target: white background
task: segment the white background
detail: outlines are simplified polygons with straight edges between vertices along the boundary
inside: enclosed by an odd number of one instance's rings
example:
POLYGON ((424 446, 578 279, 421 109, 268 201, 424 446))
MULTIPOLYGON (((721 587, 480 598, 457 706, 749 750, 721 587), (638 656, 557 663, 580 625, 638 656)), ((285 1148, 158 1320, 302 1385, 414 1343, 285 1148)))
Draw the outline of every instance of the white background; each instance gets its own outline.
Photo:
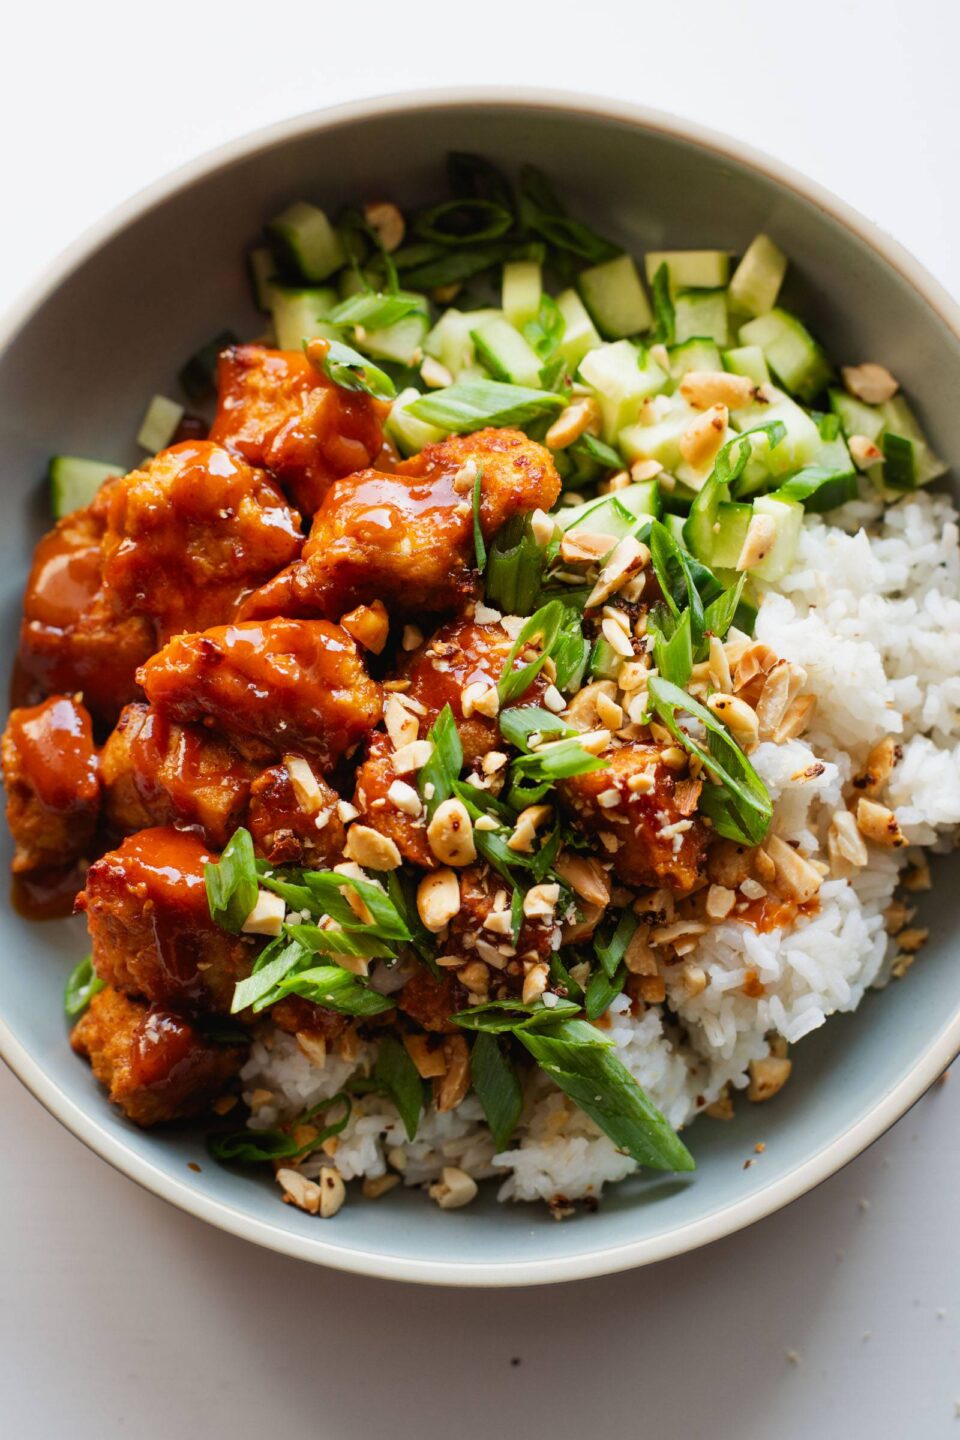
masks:
MULTIPOLYGON (((934 1090, 887 1138, 813 1195, 741 1236, 653 1269, 558 1289, 462 1294, 387 1285, 300 1266, 215 1232, 139 1191, 61 1131, 5 1070, 0 1074, 0 1431, 23 1440, 285 1435, 330 1440, 521 1435, 528 1440, 596 1433, 723 1440, 960 1437, 960 1248, 956 1245, 960 1079, 934 1090)), ((591 4, 396 0, 136 4, 21 3, 5 15, 0 114, 4 224, 0 228, 0 309, 81 229, 150 180, 222 140, 293 113, 378 92, 433 85, 520 83, 591 90, 670 109, 754 143, 820 180, 894 233, 956 294, 960 291, 956 81, 960 10, 953 0, 712 0, 591 0, 591 4)))

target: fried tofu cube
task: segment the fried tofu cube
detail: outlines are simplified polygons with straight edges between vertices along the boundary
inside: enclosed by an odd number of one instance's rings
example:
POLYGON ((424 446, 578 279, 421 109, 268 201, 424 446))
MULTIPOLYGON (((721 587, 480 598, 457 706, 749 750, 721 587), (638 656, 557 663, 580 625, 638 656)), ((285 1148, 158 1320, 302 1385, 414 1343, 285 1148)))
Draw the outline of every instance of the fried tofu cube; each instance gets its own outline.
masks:
POLYGON ((210 845, 221 849, 244 818, 252 784, 262 768, 256 762, 244 758, 220 736, 200 725, 177 724, 141 702, 126 706, 100 757, 106 819, 117 834, 131 834, 143 828, 176 823, 200 827, 210 845))
POLYGON ((96 1079, 107 1088, 109 1098, 132 1122, 145 1127, 203 1112, 237 1073, 246 1055, 246 1046, 226 1046, 210 1042, 189 1020, 160 1006, 150 1006, 107 986, 95 995, 71 1034, 72 1049, 89 1060, 96 1079))
POLYGON ((321 765, 330 765, 352 749, 377 723, 381 714, 380 686, 369 677, 354 641, 340 627, 324 621, 296 621, 279 619, 261 623, 249 622, 178 636, 143 666, 138 675, 151 703, 164 715, 180 724, 202 724, 220 731, 244 754, 270 757, 293 748, 308 754, 321 765))
POLYGON ((13 709, 2 738, 3 777, 7 795, 6 817, 16 846, 11 870, 16 874, 69 864, 91 853, 100 802, 100 783, 90 715, 74 696, 55 696, 34 707, 13 709))
MULTIPOLYGON (((99 498, 92 506, 67 516, 37 545, 25 592, 18 658, 23 699, 39 699, 49 694, 82 692, 84 704, 96 716, 112 725, 123 705, 137 697, 136 671, 155 649, 155 627, 149 616, 124 612, 115 596, 103 585, 101 542, 105 526, 105 499, 99 498)), ((116 482, 112 480, 101 490, 101 498, 116 482)))
POLYGON ((335 483, 317 512, 301 560, 249 598, 243 616, 318 615, 336 618, 358 605, 382 601, 392 615, 416 615, 456 609, 476 591, 472 495, 475 473, 481 471, 480 527, 487 541, 514 515, 553 505, 561 484, 549 452, 516 430, 492 429, 446 440, 401 463, 391 474, 365 470, 335 483))
POLYGON ((310 868, 331 867, 342 860, 346 830, 337 810, 339 796, 306 757, 287 754, 282 762, 263 771, 252 785, 247 823, 258 854, 275 864, 295 864, 310 868))
POLYGON ((302 542, 299 519, 264 473, 210 441, 187 441, 160 452, 139 469, 116 481, 110 489, 103 545, 103 578, 122 608, 153 617, 161 641, 181 631, 203 629, 232 620, 241 599, 299 555, 302 542))
POLYGON ((241 345, 223 351, 218 364, 219 405, 210 438, 245 459, 249 464, 266 469, 298 510, 309 519, 317 511, 333 481, 373 464, 383 445, 382 427, 389 406, 365 393, 347 391, 329 381, 299 352, 273 350, 257 345, 241 345))
POLYGON ((111 986, 160 1005, 170 1005, 189 1014, 211 1010, 228 1014, 236 982, 249 974, 255 951, 251 941, 220 930, 210 917, 204 879, 204 866, 219 859, 195 834, 168 827, 157 827, 140 831, 94 863, 87 872, 86 885, 77 900, 77 908, 86 913, 96 974, 111 986))
POLYGON ((682 895, 695 887, 703 868, 707 833, 701 821, 678 806, 677 773, 662 762, 662 747, 637 742, 603 754, 610 766, 561 781, 558 788, 577 828, 606 840, 605 849, 612 853, 614 871, 626 884, 657 887, 667 885, 682 895))

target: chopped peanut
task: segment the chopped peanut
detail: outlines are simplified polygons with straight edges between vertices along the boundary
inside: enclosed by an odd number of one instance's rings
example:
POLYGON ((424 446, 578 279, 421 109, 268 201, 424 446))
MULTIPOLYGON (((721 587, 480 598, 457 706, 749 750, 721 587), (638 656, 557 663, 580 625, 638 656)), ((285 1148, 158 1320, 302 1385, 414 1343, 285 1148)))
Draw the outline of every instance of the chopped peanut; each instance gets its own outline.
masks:
POLYGON ((894 812, 886 807, 862 796, 857 803, 856 819, 857 825, 862 835, 876 843, 895 848, 901 848, 907 844, 894 812))
POLYGON ((687 427, 680 437, 679 448, 681 456, 694 472, 703 473, 709 469, 723 445, 728 423, 728 412, 726 404, 714 404, 687 427))
POLYGON ((750 1084, 746 1094, 749 1101, 761 1102, 769 1099, 779 1092, 788 1079, 792 1069, 792 1062, 786 1058, 779 1058, 772 1055, 750 1062, 750 1084))
POLYGON ((679 390, 684 399, 697 409, 706 409, 711 406, 722 405, 731 410, 748 406, 754 402, 757 386, 747 377, 723 371, 689 371, 681 380, 679 390))
POLYGON ((349 859, 352 859, 364 869, 387 871, 396 869, 402 864, 402 857, 396 844, 393 840, 370 827, 355 823, 349 828, 343 854, 349 859))
POLYGON ((462 800, 450 797, 439 804, 427 828, 427 839, 432 853, 443 865, 461 867, 469 864, 476 859, 476 850, 470 816, 462 800))
POLYGON ((879 364, 869 362, 858 365, 842 367, 841 372, 845 387, 851 395, 869 405, 879 405, 893 398, 899 388, 899 383, 885 367, 879 364))
POLYGON ((439 933, 460 910, 461 898, 458 878, 452 869, 443 868, 427 874, 420 880, 417 891, 417 907, 422 923, 432 933, 439 933))

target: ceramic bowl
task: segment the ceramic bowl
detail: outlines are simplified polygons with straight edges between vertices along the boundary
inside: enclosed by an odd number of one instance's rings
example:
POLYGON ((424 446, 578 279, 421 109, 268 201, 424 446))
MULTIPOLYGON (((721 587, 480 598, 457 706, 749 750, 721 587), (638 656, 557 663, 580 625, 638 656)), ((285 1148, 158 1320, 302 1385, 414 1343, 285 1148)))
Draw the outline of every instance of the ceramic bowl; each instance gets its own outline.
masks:
MULTIPOLYGON (((49 523, 43 470, 51 451, 137 462, 133 439, 148 396, 172 392, 182 359, 224 326, 254 336, 263 324, 249 301, 243 256, 264 222, 294 198, 308 197, 330 207, 385 194, 407 205, 439 192, 445 151, 476 150, 509 167, 531 161, 554 177, 571 210, 634 252, 671 247, 742 248, 759 229, 770 232, 791 255, 790 296, 834 355, 852 361, 882 358, 916 398, 936 450, 948 458, 960 457, 960 311, 901 247, 830 195, 771 159, 682 121, 618 103, 580 97, 480 91, 408 95, 367 101, 299 118, 228 145, 152 186, 94 229, 61 258, 0 330, 0 409, 4 438, 4 521, 0 538, 0 672, 8 674, 16 642, 21 593, 32 546, 49 523)), ((955 868, 947 860, 925 908, 931 942, 903 987, 867 997, 857 1014, 834 1019, 798 1049, 793 1080, 773 1105, 740 1107, 732 1124, 701 1121, 689 1135, 699 1166, 691 1179, 637 1178, 608 1191, 599 1212, 557 1225, 542 1208, 496 1205, 492 1193, 466 1211, 440 1212, 418 1192, 350 1203, 328 1224, 281 1204, 274 1183, 222 1169, 208 1159, 200 1129, 141 1133, 110 1108, 88 1069, 69 1049, 60 996, 67 969, 87 947, 82 921, 27 924, 7 905, 0 911, 0 1052, 22 1080, 68 1128, 118 1169, 185 1210, 248 1239, 305 1260, 379 1276, 457 1285, 504 1285, 557 1281, 615 1271, 677 1254, 737 1230, 797 1198, 855 1156, 908 1109, 960 1050, 955 868), (743 1169, 758 1139, 766 1143, 762 1161, 743 1169)))

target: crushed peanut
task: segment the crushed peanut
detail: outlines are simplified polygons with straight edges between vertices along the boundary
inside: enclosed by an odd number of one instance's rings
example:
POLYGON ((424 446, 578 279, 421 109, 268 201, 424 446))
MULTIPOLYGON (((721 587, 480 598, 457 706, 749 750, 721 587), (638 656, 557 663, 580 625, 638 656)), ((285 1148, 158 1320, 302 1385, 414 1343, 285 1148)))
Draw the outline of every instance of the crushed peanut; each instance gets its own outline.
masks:
POLYGON ((419 916, 425 927, 432 933, 439 933, 459 913, 461 902, 459 881, 454 871, 448 868, 441 868, 423 876, 418 885, 416 901, 419 916))

